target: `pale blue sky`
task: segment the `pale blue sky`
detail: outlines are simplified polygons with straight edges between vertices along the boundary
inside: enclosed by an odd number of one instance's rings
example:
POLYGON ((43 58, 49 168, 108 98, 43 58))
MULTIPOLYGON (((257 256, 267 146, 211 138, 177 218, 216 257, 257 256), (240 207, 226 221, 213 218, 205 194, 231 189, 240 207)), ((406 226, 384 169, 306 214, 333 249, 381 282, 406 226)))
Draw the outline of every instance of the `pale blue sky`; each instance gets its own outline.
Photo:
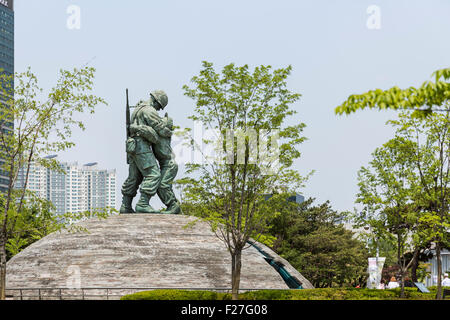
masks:
MULTIPOLYGON (((295 163, 301 173, 317 170, 302 192, 306 197, 316 197, 318 201, 330 200, 335 209, 350 210, 354 207, 357 170, 368 162, 372 151, 390 138, 392 129, 384 125, 385 121, 394 116, 393 112, 366 111, 343 117, 334 116, 334 108, 354 93, 361 93, 374 88, 405 87, 422 84, 434 70, 450 66, 450 0, 372 0, 248 1, 178 0, 155 1, 133 0, 45 0, 39 1, 15 0, 15 71, 23 71, 30 65, 46 89, 53 84, 59 69, 80 66, 95 57, 91 65, 97 68, 96 93, 107 100, 109 107, 101 107, 96 114, 84 116, 88 130, 82 132, 75 130, 74 139, 77 145, 70 151, 60 156, 61 160, 77 161, 81 164, 95 161, 103 168, 117 168, 118 186, 117 196, 120 200, 120 186, 127 176, 124 152, 125 129, 124 118, 124 91, 129 87, 131 103, 148 96, 148 91, 163 88, 169 95, 168 112, 181 127, 193 127, 187 118, 193 111, 193 102, 183 95, 181 87, 200 71, 202 60, 209 60, 219 68, 231 62, 253 66, 263 64, 277 67, 294 66, 288 87, 304 96, 293 106, 298 112, 294 120, 306 123, 305 135, 309 140, 300 147, 302 158, 295 163), (69 5, 78 5, 81 10, 81 30, 69 30, 66 26, 69 5), (381 30, 369 30, 366 25, 369 15, 365 12, 370 5, 377 5, 381 10, 381 30)), ((158 207, 160 202, 151 200, 158 207)))

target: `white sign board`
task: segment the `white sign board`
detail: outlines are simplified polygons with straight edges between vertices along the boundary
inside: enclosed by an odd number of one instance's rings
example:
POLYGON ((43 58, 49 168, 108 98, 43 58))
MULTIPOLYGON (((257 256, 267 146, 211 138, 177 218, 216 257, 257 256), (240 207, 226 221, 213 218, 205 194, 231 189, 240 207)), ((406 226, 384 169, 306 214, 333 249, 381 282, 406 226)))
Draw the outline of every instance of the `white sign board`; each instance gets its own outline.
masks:
POLYGON ((385 261, 385 257, 374 257, 372 258, 368 258, 368 271, 369 277, 367 283, 367 288, 372 289, 376 289, 379 287, 381 280, 383 266, 385 261))

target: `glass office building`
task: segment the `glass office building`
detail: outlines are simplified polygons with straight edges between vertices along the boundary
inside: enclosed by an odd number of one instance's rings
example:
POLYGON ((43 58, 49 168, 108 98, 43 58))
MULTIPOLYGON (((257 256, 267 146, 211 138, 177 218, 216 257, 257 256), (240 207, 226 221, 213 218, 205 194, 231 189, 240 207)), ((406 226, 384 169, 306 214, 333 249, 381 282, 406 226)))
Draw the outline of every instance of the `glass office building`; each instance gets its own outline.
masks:
MULTIPOLYGON (((0 68, 6 73, 10 75, 14 73, 14 21, 13 0, 0 0, 0 68)), ((8 187, 8 176, 6 172, 0 168, 0 191, 6 191, 8 187)), ((1 97, 1 102, 3 106, 4 104, 5 98, 1 97)), ((11 128, 13 125, 12 123, 11 125, 6 125, 11 128)), ((2 162, 1 158, 0 162, 2 162)))
POLYGON ((14 20, 13 1, 0 0, 0 66, 3 70, 9 74, 14 73, 14 20))

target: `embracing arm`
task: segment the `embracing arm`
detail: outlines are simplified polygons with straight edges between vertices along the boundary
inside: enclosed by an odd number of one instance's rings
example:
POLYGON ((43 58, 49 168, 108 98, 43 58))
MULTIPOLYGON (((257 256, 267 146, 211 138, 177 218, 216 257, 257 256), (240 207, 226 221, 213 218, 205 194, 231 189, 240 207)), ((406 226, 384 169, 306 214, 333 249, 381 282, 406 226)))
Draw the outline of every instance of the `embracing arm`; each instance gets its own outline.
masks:
POLYGON ((145 112, 144 119, 147 125, 154 129, 160 136, 165 137, 171 137, 172 133, 170 129, 166 127, 167 123, 167 121, 166 121, 158 115, 157 111, 151 108, 150 112, 145 112))
POLYGON ((152 127, 144 125, 130 124, 130 129, 131 133, 136 134, 134 135, 140 136, 144 138, 149 142, 153 144, 157 142, 158 140, 158 135, 154 129, 152 127))

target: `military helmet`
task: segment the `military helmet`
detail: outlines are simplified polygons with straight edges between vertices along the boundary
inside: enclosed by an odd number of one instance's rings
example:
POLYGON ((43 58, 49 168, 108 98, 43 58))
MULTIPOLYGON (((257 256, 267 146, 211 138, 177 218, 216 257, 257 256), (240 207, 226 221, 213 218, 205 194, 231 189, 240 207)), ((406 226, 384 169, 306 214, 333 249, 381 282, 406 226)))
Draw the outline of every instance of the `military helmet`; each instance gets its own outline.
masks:
POLYGON ((167 106, 168 102, 168 98, 165 92, 161 90, 156 90, 151 93, 151 97, 152 95, 159 104, 160 104, 163 109, 167 106))

